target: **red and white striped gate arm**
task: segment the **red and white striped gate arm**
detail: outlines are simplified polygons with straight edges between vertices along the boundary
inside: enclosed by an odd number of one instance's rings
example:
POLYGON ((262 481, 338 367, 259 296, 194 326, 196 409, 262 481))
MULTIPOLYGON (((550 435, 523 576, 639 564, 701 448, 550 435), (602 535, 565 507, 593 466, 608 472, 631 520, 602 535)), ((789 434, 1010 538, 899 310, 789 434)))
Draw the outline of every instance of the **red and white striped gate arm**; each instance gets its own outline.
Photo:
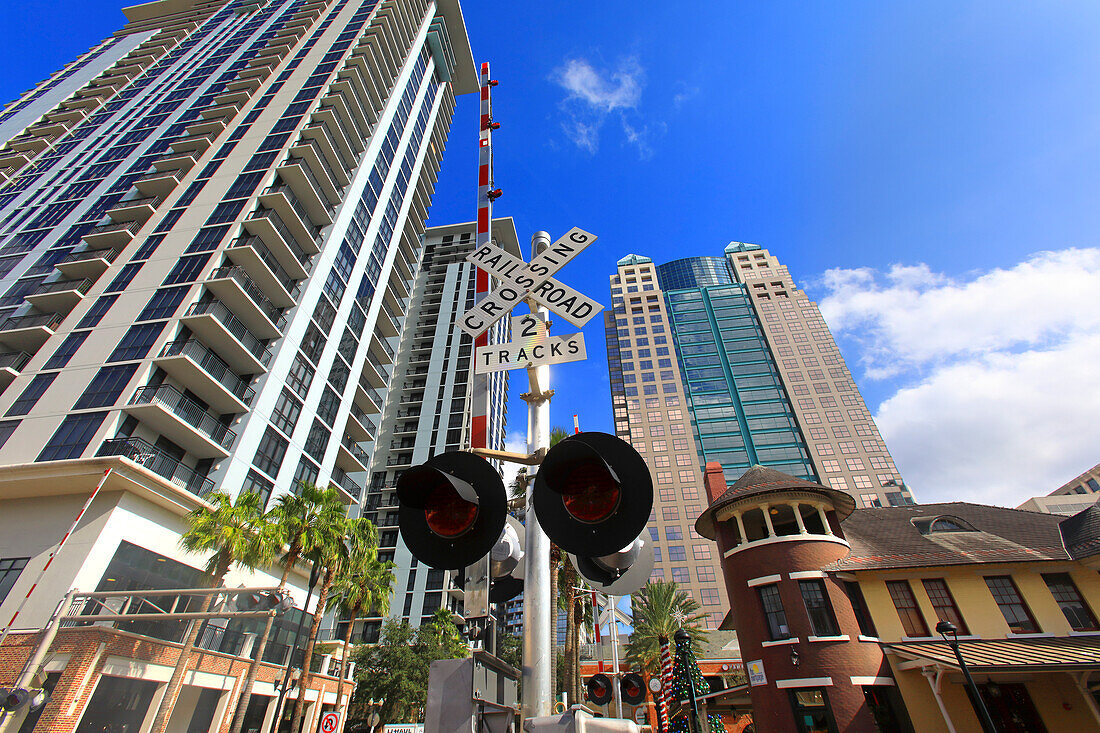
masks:
MULTIPOLYGON (((485 61, 480 68, 480 119, 477 209, 475 248, 479 248, 491 242, 492 201, 489 195, 493 182, 491 132, 492 119, 489 64, 485 61)), ((473 374, 471 412, 471 448, 488 448, 489 374, 473 374)), ((478 302, 489 293, 489 274, 479 268, 476 273, 474 302, 478 302)), ((474 349, 488 345, 489 330, 475 338, 474 349)))

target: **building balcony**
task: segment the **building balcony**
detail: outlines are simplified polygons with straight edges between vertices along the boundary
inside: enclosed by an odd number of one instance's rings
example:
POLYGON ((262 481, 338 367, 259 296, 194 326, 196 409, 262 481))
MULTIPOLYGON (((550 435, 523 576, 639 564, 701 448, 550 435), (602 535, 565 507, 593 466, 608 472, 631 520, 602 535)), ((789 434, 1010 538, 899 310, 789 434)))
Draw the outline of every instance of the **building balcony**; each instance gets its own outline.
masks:
POLYGON ((218 119, 231 120, 239 111, 240 107, 235 104, 215 104, 200 110, 200 116, 207 120, 218 119))
POLYGON ((87 115, 87 111, 82 109, 62 109, 60 108, 45 115, 46 120, 72 123, 82 121, 87 115))
POLYGON ((368 129, 361 126, 361 120, 366 121, 361 110, 357 114, 353 108, 358 109, 358 105, 355 101, 353 96, 349 99, 344 93, 329 91, 322 99, 314 119, 323 119, 329 114, 335 115, 336 121, 339 125, 341 133, 347 138, 357 154, 363 150, 368 133, 368 129))
POLYGON ((295 158, 306 161, 312 171, 331 202, 339 203, 340 195, 350 180, 347 173, 338 160, 332 161, 327 157, 323 148, 314 138, 300 138, 289 150, 292 159, 288 164, 295 158))
POLYGON ((370 463, 370 458, 366 451, 357 444, 351 436, 345 434, 341 440, 336 459, 336 466, 350 473, 363 472, 367 471, 370 463))
POLYGON ((271 355, 269 348, 249 330, 224 303, 214 300, 193 304, 180 321, 185 325, 222 358, 232 371, 238 374, 254 374, 266 371, 271 355))
POLYGON ((286 320, 282 310, 273 304, 265 295, 262 290, 248 275, 246 270, 241 266, 220 267, 212 271, 205 282, 207 289, 232 310, 251 332, 259 339, 272 339, 280 336, 286 320))
POLYGON ((387 468, 398 467, 408 467, 412 465, 413 457, 411 452, 409 453, 387 458, 386 463, 387 468))
POLYGON ((393 435, 412 434, 416 434, 418 431, 418 422, 403 422, 395 425, 393 429, 393 435))
POLYGON ((0 167, 4 168, 11 167, 16 168, 21 167, 30 161, 30 154, 9 150, 0 151, 0 167))
POLYGON ((410 296, 408 281, 399 276, 395 270, 391 270, 391 274, 388 281, 388 289, 393 292, 395 297, 404 300, 408 300, 410 296))
POLYGON ((139 388, 124 410, 199 458, 226 458, 237 434, 220 422, 217 417, 170 385, 162 384, 139 388))
POLYGON ((377 432, 377 427, 374 422, 367 417, 367 413, 354 402, 351 406, 346 432, 357 442, 368 442, 373 441, 377 432))
MULTIPOLYGON (((366 98, 350 76, 344 75, 337 78, 329 87, 333 97, 340 97, 346 105, 349 112, 353 115, 356 128, 364 138, 369 138, 374 122, 371 118, 369 108, 366 104, 366 98)), ((351 67, 350 73, 358 75, 358 69, 351 67)), ((322 98, 322 104, 326 104, 330 96, 322 98)))
MULTIPOLYGON (((170 149, 176 152, 184 152, 199 156, 209 148, 217 138, 217 133, 209 132, 198 134, 189 134, 182 137, 178 138, 170 143, 170 149)), ((236 110, 236 105, 227 105, 236 110)), ((214 120, 224 125, 221 119, 214 120)))
POLYGON ((62 102, 60 106, 64 109, 79 109, 88 112, 102 105, 103 101, 100 97, 94 96, 83 96, 73 95, 62 102))
POLYGON ((248 66, 240 70, 238 74, 238 78, 243 79, 266 79, 274 70, 276 65, 272 63, 268 63, 262 65, 248 66))
POLYGON ((179 341, 173 341, 166 344, 153 363, 220 413, 239 413, 247 411, 255 395, 248 380, 234 373, 222 359, 197 338, 179 341))
POLYGON ((153 165, 154 169, 158 171, 189 171, 195 164, 198 157, 191 154, 173 153, 168 153, 161 157, 154 160, 153 165))
POLYGON ((2 352, 0 355, 0 391, 6 389, 22 371, 32 356, 25 352, 2 352))
POLYGON ((341 492, 345 498, 345 504, 358 504, 363 492, 363 486, 354 480, 343 470, 334 466, 331 477, 331 484, 341 492))
POLYGON ((142 176, 134 184, 138 191, 145 195, 163 197, 172 191, 179 183, 185 172, 181 170, 170 170, 162 171, 154 170, 142 176))
POLYGON ((244 86, 232 89, 229 89, 215 97, 213 101, 215 105, 223 105, 230 104, 239 107, 243 106, 250 98, 252 90, 249 86, 244 86))
MULTIPOLYGON (((259 238, 289 275, 296 280, 304 279, 308 274, 312 264, 311 256, 302 247, 278 214, 273 210, 261 207, 243 222, 245 229, 259 238)), ((312 242, 312 248, 316 250, 316 243, 312 242)))
POLYGON ((91 279, 73 280, 67 279, 43 284, 33 293, 26 295, 26 301, 39 310, 58 313, 68 313, 80 302, 91 287, 93 283, 91 279))
POLYGON ((389 375, 386 369, 380 360, 372 355, 368 352, 367 357, 364 363, 361 381, 362 382, 376 388, 384 388, 388 385, 389 379, 389 375))
POLYGON ((102 275, 117 258, 120 253, 120 249, 111 249, 109 250, 89 250, 71 253, 54 265, 56 269, 68 278, 75 280, 86 279, 95 280, 102 275))
POLYGON ((331 207, 325 193, 326 188, 334 192, 334 187, 330 179, 327 186, 323 186, 304 160, 292 158, 278 168, 279 178, 289 186, 291 191, 301 204, 311 221, 323 226, 332 224, 331 207))
POLYGON ((315 123, 320 123, 326 127, 336 145, 347 160, 357 161, 358 155, 363 149, 363 141, 357 132, 349 126, 350 120, 350 113, 345 113, 345 117, 334 105, 319 107, 313 114, 311 120, 315 123))
POLYGON ((249 277, 255 282, 274 305, 281 308, 292 307, 296 303, 301 285, 283 267, 258 236, 239 237, 225 250, 231 261, 245 269, 249 277))
POLYGON ((382 364, 393 364, 395 359, 395 353, 393 347, 389 345, 385 339, 379 338, 376 334, 372 336, 370 346, 370 352, 376 356, 382 364))
POLYGON ((242 79, 238 78, 227 83, 226 88, 227 92, 245 91, 250 94, 262 85, 262 81, 257 78, 248 78, 242 79))
POLYGON ((319 227, 327 223, 331 223, 331 219, 321 206, 317 211, 324 212, 324 216, 315 219, 308 208, 295 194, 292 188, 285 183, 281 185, 274 185, 261 192, 259 199, 264 206, 276 212, 303 249, 310 255, 315 254, 320 250, 316 241, 319 231, 319 227))
POLYGON ((117 202, 107 213, 114 222, 145 222, 154 214, 157 207, 162 201, 160 197, 153 195, 136 198, 117 202))
POLYGON ((0 342, 13 349, 30 353, 35 353, 55 331, 64 319, 63 315, 56 313, 38 313, 15 316, 10 316, 0 323, 0 342))
POLYGON ((357 163, 350 145, 346 139, 339 142, 328 127, 317 120, 304 127, 301 134, 303 138, 315 140, 324 152, 326 157, 331 163, 334 168, 353 169, 357 163))
POLYGON ((83 239, 91 249, 122 249, 133 240, 136 233, 145 222, 139 221, 124 221, 122 222, 114 222, 97 226, 84 235, 83 239))
POLYGON ((362 412, 370 414, 377 414, 381 412, 384 403, 384 399, 380 391, 361 378, 356 387, 356 392, 354 397, 353 406, 358 406, 362 412))
POLYGON ((98 452, 98 456, 122 456, 129 459, 197 496, 203 497, 214 490, 214 482, 189 468, 151 444, 139 438, 115 438, 105 441, 98 452))
POLYGON ((395 337, 400 335, 401 324, 396 314, 383 302, 377 316, 377 322, 376 327, 379 333, 387 337, 395 337))
POLYGON ((8 147, 17 152, 26 152, 36 154, 40 152, 49 146, 50 140, 48 137, 31 133, 24 133, 24 134, 13 138, 7 142, 8 147))

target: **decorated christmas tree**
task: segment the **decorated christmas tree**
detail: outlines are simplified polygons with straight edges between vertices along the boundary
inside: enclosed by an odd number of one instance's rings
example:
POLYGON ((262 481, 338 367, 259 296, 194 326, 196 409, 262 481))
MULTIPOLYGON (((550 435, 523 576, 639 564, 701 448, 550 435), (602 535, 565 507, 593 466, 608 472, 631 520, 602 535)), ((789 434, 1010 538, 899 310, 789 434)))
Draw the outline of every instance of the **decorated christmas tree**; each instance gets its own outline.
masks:
MULTIPOLYGON (((697 658, 689 640, 677 640, 673 674, 673 684, 672 688, 673 698, 681 703, 680 711, 670 723, 670 733, 692 733, 690 725, 690 685, 694 685, 696 699, 708 693, 710 689, 697 662, 697 658)), ((699 721, 703 733, 724 733, 724 726, 720 715, 709 714, 706 721, 699 721)))

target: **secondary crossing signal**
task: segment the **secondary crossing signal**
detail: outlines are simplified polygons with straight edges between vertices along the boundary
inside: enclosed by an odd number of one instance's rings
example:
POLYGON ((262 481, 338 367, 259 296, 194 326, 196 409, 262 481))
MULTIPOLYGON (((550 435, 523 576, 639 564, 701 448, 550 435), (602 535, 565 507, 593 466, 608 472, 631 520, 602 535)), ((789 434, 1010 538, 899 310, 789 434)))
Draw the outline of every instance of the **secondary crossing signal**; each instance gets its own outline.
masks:
POLYGON ((293 608, 293 600, 289 593, 274 591, 254 591, 256 592, 237 593, 233 601, 235 611, 268 611, 273 610, 279 613, 283 613, 293 608))
MULTIPOLYGON (((646 694, 646 687, 642 676, 634 672, 628 672, 618 675, 618 683, 623 702, 632 705, 639 705, 645 702, 646 694)), ((585 684, 586 697, 591 702, 597 705, 606 705, 612 700, 614 682, 609 674, 599 673, 589 677, 585 684)))
POLYGON ((620 691, 624 702, 631 705, 640 705, 645 701, 646 695, 646 687, 643 678, 638 674, 633 672, 629 672, 622 675, 620 682, 620 691))
POLYGON ((435 456, 424 463, 406 470, 397 482, 396 492, 400 505, 398 519, 402 538, 415 558, 432 568, 456 570, 462 569, 488 554, 501 536, 507 514, 506 492, 501 477, 487 461, 471 453, 452 451, 435 456))
POLYGON ((587 699, 597 705, 607 705, 611 700, 613 695, 613 691, 611 679, 605 674, 600 673, 590 677, 587 681, 585 686, 587 699))

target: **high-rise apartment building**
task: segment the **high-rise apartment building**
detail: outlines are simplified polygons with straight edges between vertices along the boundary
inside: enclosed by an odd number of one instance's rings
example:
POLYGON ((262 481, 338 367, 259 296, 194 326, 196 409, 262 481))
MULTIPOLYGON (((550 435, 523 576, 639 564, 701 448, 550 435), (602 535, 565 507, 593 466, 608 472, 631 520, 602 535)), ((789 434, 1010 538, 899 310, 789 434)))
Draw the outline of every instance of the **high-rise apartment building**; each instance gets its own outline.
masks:
MULTIPOLYGON (((476 266, 464 260, 475 246, 475 222, 429 228, 425 234, 420 269, 410 289, 411 300, 404 322, 389 395, 379 427, 377 443, 372 456, 370 479, 361 512, 380 527, 380 558, 396 562, 394 587, 389 615, 405 617, 416 626, 441 607, 463 617, 462 573, 429 568, 417 563, 401 540, 397 526, 396 482, 403 471, 439 453, 468 449, 470 444, 473 340, 456 327, 458 318, 475 303, 476 266)), ((489 415, 487 447, 502 450, 505 442, 508 371, 488 375, 489 415)), ((515 256, 521 256, 514 222, 510 217, 493 220, 492 233, 496 244, 515 256)), ((365 619, 364 639, 376 640, 382 619, 365 619)), ((507 339, 507 319, 500 320, 489 337, 497 343, 507 339)))
MULTIPOLYGON (((457 0, 160 0, 126 9, 127 26, 0 111, 0 342, 3 391, 0 402, 0 611, 8 620, 83 502, 109 468, 102 491, 18 618, 20 628, 41 628, 64 591, 195 586, 204 558, 179 549, 185 516, 211 492, 258 492, 269 502, 302 481, 338 486, 351 506, 363 497, 377 415, 387 403, 404 313, 418 281, 426 219, 457 95, 477 91, 478 81, 457 0)), ((175 647, 116 648, 104 702, 135 694, 131 714, 154 696, 175 647)), ((63 667, 55 696, 97 691, 102 666, 78 668, 87 658, 67 631, 58 641, 73 645, 73 669, 63 667)), ((79 694, 51 724, 50 730, 71 730, 87 711, 79 694)), ((279 572, 233 570, 228 584, 274 585, 279 572)), ((289 581, 299 605, 304 600, 309 568, 297 568, 289 581)), ((223 691, 240 689, 226 666, 210 685, 223 691)), ((223 711, 221 693, 194 697, 223 711)), ((387 447, 404 437, 385 432, 386 456, 405 457, 387 447)), ((446 393, 443 421, 449 421, 452 395, 446 393)), ((403 371, 401 381, 426 378, 403 371)))
POLYGON ((657 492, 650 531, 659 552, 654 577, 674 580, 690 590, 716 625, 726 610, 710 546, 693 532, 703 502, 699 492, 703 464, 719 462, 731 484, 753 465, 763 465, 852 493, 863 506, 899 505, 913 502, 816 306, 794 283, 786 268, 758 245, 730 243, 722 257, 692 257, 656 266, 650 258, 631 254, 621 260, 611 280, 612 310, 604 316, 616 433, 633 444, 649 462, 657 492))
POLYGON ((1069 481, 1045 496, 1034 496, 1017 507, 1026 510, 1067 515, 1073 515, 1094 505, 1100 497, 1100 463, 1069 481))

